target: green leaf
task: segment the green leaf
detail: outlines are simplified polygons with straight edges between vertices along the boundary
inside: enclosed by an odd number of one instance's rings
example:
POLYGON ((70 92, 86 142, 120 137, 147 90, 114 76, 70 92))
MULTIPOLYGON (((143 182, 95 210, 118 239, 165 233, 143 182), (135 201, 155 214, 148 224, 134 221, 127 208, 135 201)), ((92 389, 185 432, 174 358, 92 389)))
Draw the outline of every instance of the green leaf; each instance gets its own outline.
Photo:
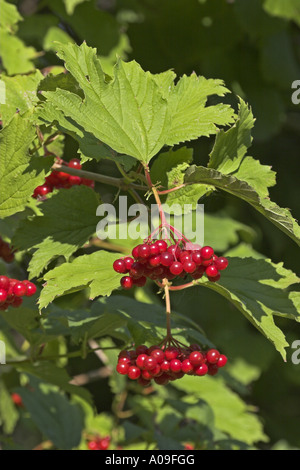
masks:
POLYGON ((233 111, 230 106, 222 104, 206 107, 207 97, 214 94, 223 96, 226 91, 220 80, 207 80, 194 74, 189 77, 185 76, 180 79, 177 85, 170 86, 172 74, 168 73, 155 76, 148 72, 144 72, 136 62, 125 63, 119 60, 114 71, 114 77, 111 81, 105 74, 96 55, 96 51, 83 43, 80 47, 73 45, 60 45, 59 57, 65 61, 65 66, 77 81, 84 92, 85 97, 83 101, 79 96, 58 88, 55 93, 51 92, 43 93, 49 103, 57 110, 55 118, 59 123, 63 118, 60 112, 74 121, 80 126, 119 153, 129 155, 146 163, 166 144, 170 145, 187 140, 195 139, 203 135, 207 136, 217 131, 217 125, 226 125, 233 122, 233 111))
POLYGON ((52 51, 56 52, 57 48, 57 44, 55 43, 59 42, 65 44, 69 43, 73 43, 74 41, 71 36, 62 29, 61 28, 56 26, 51 26, 48 30, 44 37, 44 39, 43 43, 45 51, 52 51))
POLYGON ((199 378, 185 376, 183 379, 172 383, 174 387, 182 391, 189 390, 190 399, 195 397, 199 400, 207 402, 213 411, 215 420, 215 426, 222 431, 229 434, 233 438, 237 439, 251 445, 259 440, 265 442, 269 440, 263 431, 263 427, 258 418, 252 413, 252 409, 241 400, 241 398, 227 387, 222 379, 209 377, 199 378))
POLYGON ((256 233, 253 229, 240 222, 229 217, 225 213, 221 212, 212 214, 208 213, 204 213, 204 224, 205 228, 204 237, 204 245, 209 245, 213 246, 216 252, 223 252, 231 246, 237 244, 240 238, 244 239, 251 242, 255 239, 256 233), (220 232, 222 235, 220 238, 220 232))
POLYGON ((17 23, 22 20, 22 16, 20 15, 16 6, 11 4, 4 0, 0 0, 0 8, 1 12, 0 19, 0 28, 2 28, 7 31, 11 32, 15 32, 17 23))
POLYGON ((240 100, 238 118, 233 126, 227 131, 221 130, 217 135, 214 147, 210 155, 210 160, 208 166, 218 170, 225 174, 231 173, 235 171, 239 168, 241 162, 252 142, 251 133, 255 121, 251 110, 241 98, 240 100))
POLYGON ((120 286, 120 275, 113 270, 113 262, 122 256, 121 254, 114 254, 103 251, 99 251, 92 254, 77 257, 72 263, 65 263, 58 267, 48 272, 45 276, 46 284, 40 296, 39 304, 41 309, 45 307, 56 298, 67 293, 74 292, 89 287, 90 291, 89 297, 93 299, 98 296, 109 296, 113 290, 120 286))
POLYGON ((272 171, 270 166, 266 165, 262 165, 259 161, 247 155, 242 161, 237 172, 233 175, 238 179, 246 182, 253 187, 255 191, 260 195, 258 196, 267 198, 269 194, 268 188, 274 186, 276 183, 276 173, 272 171))
MULTIPOLYGON (((263 190, 260 186, 261 197, 255 189, 247 183, 239 179, 235 176, 229 175, 225 175, 215 170, 199 166, 192 166, 186 171, 185 182, 193 184, 198 183, 202 183, 207 184, 225 191, 246 201, 291 238, 300 246, 300 228, 288 209, 281 208, 267 198, 263 194, 266 190, 266 186, 263 190)), ((252 161, 248 159, 245 164, 253 168, 252 161)), ((264 180, 267 185, 272 180, 271 176, 264 180)), ((242 171, 246 170, 246 166, 242 171)))
POLYGON ((286 356, 285 348, 289 345, 288 344, 283 333, 276 325, 274 321, 273 315, 300 321, 299 301, 300 295, 298 292, 291 292, 287 289, 294 284, 299 283, 300 279, 292 272, 283 267, 283 263, 275 264, 269 260, 263 259, 250 258, 229 258, 229 267, 222 274, 220 281, 216 283, 201 280, 201 284, 219 293, 235 305, 244 315, 263 335, 269 339, 285 360, 286 356))
POLYGON ((77 395, 89 404, 93 404, 92 398, 90 392, 86 389, 82 387, 76 386, 70 383, 71 378, 65 369, 58 367, 52 362, 42 361, 43 362, 33 364, 25 363, 20 362, 16 368, 20 371, 35 377, 45 382, 58 386, 62 390, 68 393, 72 394, 77 395))
POLYGON ((39 83, 43 77, 40 71, 37 71, 28 75, 17 75, 13 77, 2 75, 1 82, 5 89, 5 99, 4 103, 0 105, 0 111, 4 127, 18 111, 21 115, 26 112, 34 108, 38 100, 36 92, 39 83))
POLYGON ((29 272, 31 277, 37 277, 48 265, 53 259, 59 256, 64 256, 66 260, 91 237, 95 233, 97 224, 99 219, 96 215, 96 210, 100 202, 96 193, 91 188, 81 185, 65 190, 61 190, 55 194, 41 205, 42 216, 36 216, 29 220, 23 220, 15 234, 13 243, 16 248, 23 250, 35 250, 29 266, 29 272))
POLYGON ((2 376, 0 382, 0 394, 1 398, 0 403, 0 425, 3 429, 4 433, 11 434, 13 431, 19 418, 19 415, 15 407, 11 398, 11 395, 7 389, 2 376))
POLYGON ((30 416, 44 436, 53 442, 58 449, 65 450, 69 450, 79 445, 84 424, 81 409, 79 405, 70 403, 64 394, 60 393, 59 389, 54 386, 46 384, 36 379, 30 379, 30 388, 20 388, 16 391, 21 395, 25 408, 29 411, 30 416))
POLYGON ((22 40, 1 29, 0 30, 0 43, 6 46, 1 48, 1 54, 0 54, 3 65, 9 75, 13 75, 19 73, 27 73, 33 71, 35 67, 31 59, 37 58, 37 51, 32 47, 27 47, 22 40))
POLYGON ((194 72, 190 77, 184 75, 179 81, 176 86, 172 87, 169 93, 168 101, 170 114, 172 117, 171 127, 168 131, 166 142, 167 145, 174 145, 188 140, 192 140, 202 136, 208 136, 217 132, 218 126, 232 124, 234 114, 233 110, 229 105, 219 104, 212 106, 206 106, 207 98, 212 95, 224 96, 228 91, 221 80, 206 79, 203 77, 198 77, 194 72))
POLYGON ((290 20, 295 21, 300 27, 300 8, 298 0, 285 0, 284 4, 281 0, 264 0, 264 7, 265 11, 271 15, 276 16, 290 20))
POLYGON ((35 188, 44 182, 46 174, 50 169, 53 162, 53 158, 41 158, 35 155, 29 160, 28 150, 36 136, 35 126, 28 120, 24 117, 17 115, 10 121, 12 122, 2 130, 0 136, 0 172, 1 176, 0 197, 0 217, 3 218, 23 210, 28 200, 32 195, 35 188))
POLYGON ((45 92, 44 95, 52 104, 74 120, 86 130, 118 152, 128 154, 142 161, 146 162, 159 151, 164 144, 164 133, 167 121, 167 103, 158 92, 158 87, 150 74, 144 72, 136 62, 125 63, 119 60, 116 66, 114 80, 107 83, 95 50, 83 43, 80 47, 74 45, 60 46, 59 57, 65 61, 66 68, 71 72, 85 93, 85 98, 84 102, 76 95, 63 90, 56 90, 55 94, 50 92, 45 92))
POLYGON ((64 0, 65 7, 68 14, 68 15, 72 15, 73 14, 75 9, 77 5, 82 3, 88 0, 64 0))

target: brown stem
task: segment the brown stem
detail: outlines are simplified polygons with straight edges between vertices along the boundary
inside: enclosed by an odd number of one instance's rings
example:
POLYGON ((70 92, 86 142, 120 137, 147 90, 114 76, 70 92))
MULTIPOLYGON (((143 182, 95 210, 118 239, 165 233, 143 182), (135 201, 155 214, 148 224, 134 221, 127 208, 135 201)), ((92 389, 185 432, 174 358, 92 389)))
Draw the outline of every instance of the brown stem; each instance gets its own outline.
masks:
POLYGON ((163 210, 162 205, 158 192, 156 188, 153 184, 151 178, 149 169, 148 165, 145 165, 144 167, 146 179, 149 187, 152 191, 156 201, 156 203, 159 209, 159 212, 162 226, 163 225, 167 225, 165 215, 163 210))
POLYGON ((171 338, 171 308, 170 297, 168 280, 164 278, 163 282, 165 294, 166 310, 167 330, 167 338, 171 338))

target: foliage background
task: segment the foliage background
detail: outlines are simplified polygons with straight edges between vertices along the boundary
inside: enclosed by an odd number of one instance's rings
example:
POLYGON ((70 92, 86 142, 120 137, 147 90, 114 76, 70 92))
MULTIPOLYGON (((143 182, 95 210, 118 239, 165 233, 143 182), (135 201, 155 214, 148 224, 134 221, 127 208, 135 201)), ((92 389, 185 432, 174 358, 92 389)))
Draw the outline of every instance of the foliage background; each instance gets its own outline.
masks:
MULTIPOLYGON (((61 67, 53 41, 83 43, 96 47, 106 72, 111 73, 116 54, 125 59, 134 59, 145 69, 157 74, 171 68, 179 75, 195 72, 208 78, 224 79, 227 87, 251 105, 256 120, 251 154, 277 172, 277 185, 270 189, 270 197, 283 207, 289 207, 296 219, 300 219, 298 167, 300 139, 300 109, 291 102, 291 83, 300 78, 300 9, 298 0, 280 2, 273 0, 138 0, 84 0, 21 0, 15 3, 24 19, 9 30, 1 29, 1 52, 4 81, 18 74, 34 79, 36 69, 44 70, 51 66, 61 67)), ((115 359, 113 351, 100 358, 102 377, 96 376, 85 387, 94 397, 98 415, 94 416, 90 405, 64 385, 68 382, 56 372, 61 366, 72 376, 99 369, 99 357, 90 354, 85 360, 79 357, 55 361, 46 372, 41 363, 38 374, 29 363, 22 368, 5 370, 0 377, 0 422, 2 426, 2 447, 7 448, 32 448, 48 438, 59 448, 85 447, 85 437, 93 433, 112 434, 114 447, 121 445, 126 448, 179 448, 185 442, 192 442, 198 448, 232 448, 286 449, 300 446, 299 422, 300 416, 300 366, 292 365, 290 358, 293 351, 289 349, 286 363, 269 343, 224 299, 208 288, 172 294, 173 309, 201 325, 210 340, 229 356, 231 364, 222 380, 208 382, 201 388, 187 382, 181 387, 179 382, 169 395, 162 389, 148 397, 134 391, 132 386, 126 390, 124 383, 111 372, 115 359), (17 390, 30 379, 31 387, 38 391, 34 399, 24 387, 22 393, 27 411, 17 410, 10 404, 9 392, 17 390), (57 387, 72 395, 71 401, 57 387), (55 410, 54 414, 49 411, 49 401, 55 410), (84 437, 79 444, 78 434, 84 437)), ((249 206, 224 193, 217 192, 204 200, 206 212, 238 221, 236 225, 230 220, 223 226, 214 225, 209 234, 219 251, 235 250, 231 253, 268 257, 275 263, 283 260, 286 268, 299 273, 299 256, 294 243, 249 206)), ((160 306, 160 301, 151 286, 124 297, 124 309, 130 311, 135 308, 129 297, 160 306)), ((86 294, 81 291, 56 300, 56 309, 75 311, 83 308, 86 294)), ((214 139, 206 138, 191 143, 197 164, 205 165, 214 139)), ((19 348, 18 337, 9 327, 12 317, 0 316, 1 334, 10 339, 12 358, 19 348)), ((283 329, 290 344, 300 337, 300 325, 278 317, 275 323, 283 329)), ((120 176, 112 161, 87 162, 88 169, 113 176, 120 176)), ((15 276, 25 272, 30 258, 22 252, 18 257, 19 264, 10 268, 1 265, 1 272, 11 269, 15 276)), ((66 352, 66 344, 62 336, 47 344, 48 355, 66 352)), ((0 232, 9 238, 20 221, 18 216, 8 221, 0 221, 0 232)), ((113 202, 116 191, 110 187, 98 184, 96 189, 104 202, 113 202)), ((75 140, 66 137, 63 153, 69 158, 75 156, 78 146, 75 140)), ((17 330, 30 342, 25 326, 33 319, 29 307, 22 311, 24 322, 17 330)), ((224 100, 236 107, 236 101, 230 96, 224 100)), ((112 339, 104 339, 101 344, 109 347, 112 339)), ((11 113, 6 107, 2 117, 11 113)), ((95 251, 90 248, 79 254, 95 251)))

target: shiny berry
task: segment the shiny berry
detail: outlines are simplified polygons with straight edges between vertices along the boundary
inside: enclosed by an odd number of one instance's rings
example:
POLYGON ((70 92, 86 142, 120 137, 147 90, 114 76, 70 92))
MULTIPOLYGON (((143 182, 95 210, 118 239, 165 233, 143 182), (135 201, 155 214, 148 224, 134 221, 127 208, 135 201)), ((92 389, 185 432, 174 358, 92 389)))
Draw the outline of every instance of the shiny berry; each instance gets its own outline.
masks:
POLYGON ((220 281, 218 280, 221 278, 221 274, 219 272, 217 275, 213 277, 209 276, 207 276, 209 280, 209 281, 214 282, 220 281))
POLYGON ((160 362, 160 367, 162 371, 167 372, 170 370, 170 362, 166 360, 164 360, 161 364, 160 362))
POLYGON ((170 369, 171 371, 176 373, 181 371, 182 364, 180 360, 176 359, 172 359, 170 362, 170 369))
POLYGON ((200 251, 194 251, 192 254, 192 259, 198 267, 199 266, 200 266, 202 262, 202 259, 200 251))
POLYGON ((228 259, 224 257, 218 257, 220 258, 216 258, 214 262, 215 264, 215 265, 219 271, 226 269, 228 265, 228 259))
POLYGON ((191 363, 194 367, 200 366, 204 361, 204 357, 200 351, 195 351, 191 353, 190 352, 189 359, 191 363))
POLYGON ((152 351, 151 352, 151 357, 154 357, 159 365, 161 363, 165 360, 165 355, 163 351, 160 349, 156 349, 152 351))
POLYGON ((155 243, 155 245, 159 248, 159 252, 162 253, 166 251, 168 247, 167 243, 163 240, 157 240, 155 243))
POLYGON ((0 278, 0 289, 8 290, 9 288, 10 283, 9 278, 3 275, 1 275, 0 278))
POLYGON ((158 267, 161 263, 161 255, 154 255, 149 258, 148 262, 151 267, 158 267))
POLYGON ((196 270, 196 264, 192 261, 185 261, 183 264, 183 270, 187 273, 191 274, 192 273, 196 270))
POLYGON ((200 253, 203 260, 207 260, 210 259, 214 255, 214 251, 212 247, 208 246, 205 246, 201 248, 200 253))
POLYGON ((228 360, 226 356, 224 355, 220 355, 220 356, 216 364, 217 364, 218 368, 220 368, 224 367, 227 363, 228 360))
POLYGON ((139 245, 135 247, 134 247, 132 251, 132 256, 136 259, 140 258, 139 257, 139 247, 141 245, 139 245))
POLYGON ((141 370, 136 366, 130 366, 127 374, 129 378, 133 380, 137 380, 140 376, 141 374, 141 370))
POLYGON ((194 370, 195 374, 198 376, 205 376, 208 372, 208 368, 206 364, 203 364, 201 365, 195 369, 194 370))
POLYGON ((154 357, 150 356, 150 357, 148 356, 145 360, 143 364, 145 369, 148 371, 150 371, 154 369, 157 365, 158 364, 156 359, 154 357))
POLYGON ((146 244, 143 244, 139 246, 138 253, 140 258, 147 258, 151 255, 150 246, 146 244))
POLYGON ((154 243, 150 245, 150 252, 151 256, 159 255, 160 254, 160 250, 157 244, 155 243, 154 243))
POLYGON ((72 158, 68 164, 68 167, 71 168, 78 169, 79 171, 82 167, 82 166, 79 159, 74 158, 73 160, 72 158))
POLYGON ((30 282, 26 282, 25 287, 26 285, 26 291, 25 296, 29 297, 32 296, 36 293, 37 289, 36 285, 30 282))
POLYGON ((125 257, 123 260, 125 264, 126 269, 128 272, 131 268, 133 263, 134 263, 134 259, 131 257, 125 257))
POLYGON ((130 270, 129 272, 130 276, 136 279, 143 276, 144 272, 144 266, 139 262, 135 261, 132 265, 130 270))
POLYGON ((208 277, 216 277, 219 273, 219 272, 216 266, 215 265, 211 265, 207 267, 205 272, 208 277))
POLYGON ((123 362, 119 362, 116 367, 116 369, 119 374, 126 375, 128 373, 129 369, 129 363, 127 362, 128 363, 123 362))
POLYGON ((166 360, 171 361, 173 359, 177 358, 177 357, 179 353, 178 349, 174 347, 170 347, 165 350, 165 354, 166 360))
POLYGON ((13 294, 17 297, 23 297, 26 293, 26 287, 22 282, 15 284, 13 288, 13 294))
POLYGON ((220 355, 220 354, 216 349, 212 349, 206 352, 206 358, 209 364, 216 364, 218 362, 220 355))
POLYGON ((121 278, 120 282, 122 287, 127 290, 131 289, 133 286, 133 280, 132 278, 128 276, 125 276, 121 278))
POLYGON ((0 289, 0 304, 5 303, 6 300, 8 295, 7 291, 3 289, 0 289))
POLYGON ((182 363, 181 370, 182 368, 182 372, 184 372, 186 374, 190 373, 194 368, 189 359, 185 359, 182 363))
POLYGON ((183 270, 183 266, 181 262, 175 261, 175 263, 174 261, 170 267, 170 272, 175 275, 177 275, 181 274, 183 270))
POLYGON ((167 252, 165 252, 161 254, 161 264, 166 267, 170 267, 173 263, 174 261, 174 257, 171 253, 167 252))
POLYGON ((69 184, 72 186, 77 185, 81 185, 81 177, 72 175, 69 178, 69 184))
POLYGON ((149 356, 146 354, 139 354, 136 360, 136 364, 140 369, 144 369, 144 365, 145 361, 149 356))
POLYGON ((125 261, 122 259, 118 259, 114 261, 113 265, 113 269, 118 273, 126 273, 128 271, 126 267, 125 261))

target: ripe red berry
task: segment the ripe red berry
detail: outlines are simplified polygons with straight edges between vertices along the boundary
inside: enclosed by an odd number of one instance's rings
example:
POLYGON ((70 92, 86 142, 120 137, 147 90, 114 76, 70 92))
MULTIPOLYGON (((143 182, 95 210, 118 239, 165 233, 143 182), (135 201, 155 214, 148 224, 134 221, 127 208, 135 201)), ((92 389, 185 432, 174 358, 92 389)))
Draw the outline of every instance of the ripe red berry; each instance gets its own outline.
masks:
POLYGON ((170 370, 170 362, 166 360, 164 360, 161 364, 160 362, 160 367, 162 371, 167 372, 170 370))
POLYGON ((144 276, 141 277, 137 279, 133 279, 133 284, 139 287, 143 287, 146 283, 147 282, 147 278, 144 276))
POLYGON ((175 261, 175 263, 174 261, 170 267, 170 272, 175 275, 177 275, 181 274, 183 270, 183 266, 182 263, 175 261))
POLYGON ((179 353, 178 349, 174 347, 170 347, 165 350, 165 356, 167 361, 171 361, 172 359, 176 359, 179 353))
POLYGON ((179 259, 182 264, 183 264, 187 261, 191 261, 191 256, 190 252, 186 251, 182 251, 179 255, 179 259))
POLYGON ((82 166, 79 159, 74 158, 73 160, 72 158, 68 164, 68 167, 80 170, 82 167, 82 166))
POLYGON ((171 253, 167 252, 163 252, 165 253, 162 253, 160 257, 161 257, 161 264, 166 267, 170 267, 172 265, 174 261, 174 257, 171 253))
POLYGON ((152 376, 148 370, 142 370, 142 378, 145 380, 150 381, 152 378, 152 376))
POLYGON ((182 364, 180 360, 176 359, 172 359, 170 362, 170 369, 171 371, 176 373, 181 371, 182 364))
POLYGON ((25 296, 29 297, 34 295, 36 293, 37 289, 36 285, 30 282, 26 282, 26 285, 25 282, 24 281, 25 286, 26 286, 26 291, 25 296))
POLYGON ((133 263, 129 272, 130 276, 133 278, 138 279, 138 278, 143 276, 144 272, 144 267, 141 263, 136 261, 136 262, 133 263))
POLYGON ((3 289, 0 289, 0 304, 1 304, 5 303, 6 299, 7 299, 8 295, 7 291, 3 289))
POLYGON ((165 360, 165 355, 163 351, 160 349, 156 349, 152 351, 151 352, 151 357, 154 357, 159 365, 161 363, 165 360))
POLYGON ((221 278, 221 274, 219 272, 217 275, 213 277, 209 276, 207 276, 209 280, 209 281, 214 282, 220 281, 218 280, 221 278))
POLYGON ((198 376, 205 376, 208 372, 208 368, 206 364, 203 364, 201 365, 195 369, 194 370, 195 374, 198 376))
POLYGON ((72 186, 77 185, 81 185, 82 179, 81 181, 81 177, 73 175, 70 175, 69 178, 69 184, 72 186))
POLYGON ((126 375, 128 373, 129 369, 129 363, 123 362, 119 362, 116 367, 116 369, 119 374, 126 375))
POLYGON ((49 185, 45 184, 43 185, 41 185, 36 188, 35 189, 33 195, 34 198, 41 197, 45 196, 46 195, 51 192, 52 192, 52 188, 49 185))
POLYGON ((150 246, 147 244, 143 244, 139 246, 138 253, 140 258, 147 258, 151 255, 150 246))
POLYGON ((20 297, 15 297, 11 304, 11 305, 13 308, 17 308, 20 307, 23 302, 23 299, 20 297))
POLYGON ((228 360, 226 356, 224 355, 220 355, 219 360, 218 358, 217 364, 218 368, 220 368, 224 367, 227 363, 228 360))
POLYGON ((20 283, 15 284, 13 288, 13 294, 17 297, 23 297, 26 293, 26 287, 23 283, 19 282, 20 283))
POLYGON ((202 265, 203 267, 207 267, 213 264, 213 258, 209 258, 211 259, 202 259, 202 265))
POLYGON ((159 385, 167 385, 169 381, 169 376, 166 374, 162 374, 161 376, 157 377, 154 378, 155 383, 159 385))
POLYGON ((10 283, 9 278, 3 275, 1 276, 0 277, 0 289, 3 289, 7 291, 9 288, 10 283))
POLYGON ((19 407, 23 407, 24 406, 23 403, 22 397, 17 393, 12 393, 11 396, 11 398, 14 404, 19 407))
POLYGON ((157 364, 154 369, 152 369, 149 371, 152 377, 157 377, 161 375, 162 373, 160 366, 157 364))
POLYGON ((181 370, 182 368, 182 372, 184 372, 186 374, 190 373, 194 368, 189 359, 185 359, 182 363, 181 370))
POLYGON ((140 376, 138 380, 139 385, 144 386, 142 387, 146 387, 149 386, 151 382, 149 381, 151 380, 147 380, 142 377, 144 376, 140 376))
POLYGON ((213 365, 209 365, 208 370, 208 375, 213 376, 217 374, 218 373, 218 369, 219 369, 217 365, 215 364, 213 365))
POLYGON ((152 243, 150 246, 150 252, 151 256, 159 255, 160 254, 160 250, 158 245, 156 243, 152 243))
POLYGON ((125 276, 121 278, 120 282, 122 287, 127 290, 131 289, 133 286, 133 280, 132 278, 128 276, 125 276))
POLYGON ((137 245, 137 246, 133 248, 132 252, 132 256, 136 259, 140 258, 139 257, 139 246, 141 245, 137 245))
POLYGON ((161 255, 154 255, 149 258, 148 262, 151 267, 156 267, 160 265, 161 263, 161 255))
POLYGON ((199 266, 200 266, 202 262, 202 259, 200 251, 194 251, 192 254, 192 259, 198 267, 199 266))
POLYGON ((128 272, 131 268, 133 263, 134 263, 134 259, 131 257, 125 257, 123 260, 125 264, 126 269, 128 272))
POLYGON ((130 366, 127 374, 129 378, 133 380, 137 380, 140 376, 141 374, 141 370, 136 366, 130 366))
POLYGON ((139 354, 136 360, 136 364, 140 369, 144 369, 144 365, 145 361, 149 356, 148 355, 143 353, 144 354, 139 354))
POLYGON ((163 240, 157 240, 155 243, 155 245, 159 248, 159 252, 162 253, 166 251, 168 247, 167 243, 163 240))
POLYGON ((110 443, 110 439, 111 438, 107 437, 102 439, 99 441, 99 450, 107 450, 109 447, 110 443))
POLYGON ((219 272, 216 266, 215 265, 211 265, 207 267, 205 272, 208 277, 216 277, 219 273, 219 272))
POLYGON ((142 354, 147 354, 148 352, 148 347, 145 345, 141 345, 136 348, 136 353, 137 355, 142 354))
POLYGON ((183 264, 183 269, 186 273, 190 273, 190 274, 194 272, 196 269, 196 264, 192 261, 185 261, 183 264))
POLYGON ((214 255, 214 251, 212 247, 208 246, 205 246, 201 248, 200 253, 203 260, 209 260, 214 255))
POLYGON ((113 269, 118 273, 124 273, 128 272, 125 261, 122 259, 118 259, 114 261, 113 265, 113 269))
POLYGON ((154 357, 150 356, 148 356, 145 360, 143 364, 145 369, 148 371, 150 371, 154 369, 157 365, 158 364, 156 359, 154 357))
POLYGON ((218 362, 220 355, 220 353, 215 349, 209 349, 211 350, 207 351, 206 356, 207 362, 210 364, 216 364, 218 362))
POLYGON ((88 449, 91 450, 98 450, 98 444, 97 442, 93 440, 93 441, 88 442, 88 449))
POLYGON ((220 258, 216 258, 214 262, 215 264, 215 265, 219 271, 226 269, 228 265, 228 259, 224 257, 218 257, 220 258))
POLYGON ((190 361, 193 366, 196 367, 200 366, 204 361, 204 357, 201 353, 200 351, 195 351, 191 353, 190 352, 189 359, 190 361))

